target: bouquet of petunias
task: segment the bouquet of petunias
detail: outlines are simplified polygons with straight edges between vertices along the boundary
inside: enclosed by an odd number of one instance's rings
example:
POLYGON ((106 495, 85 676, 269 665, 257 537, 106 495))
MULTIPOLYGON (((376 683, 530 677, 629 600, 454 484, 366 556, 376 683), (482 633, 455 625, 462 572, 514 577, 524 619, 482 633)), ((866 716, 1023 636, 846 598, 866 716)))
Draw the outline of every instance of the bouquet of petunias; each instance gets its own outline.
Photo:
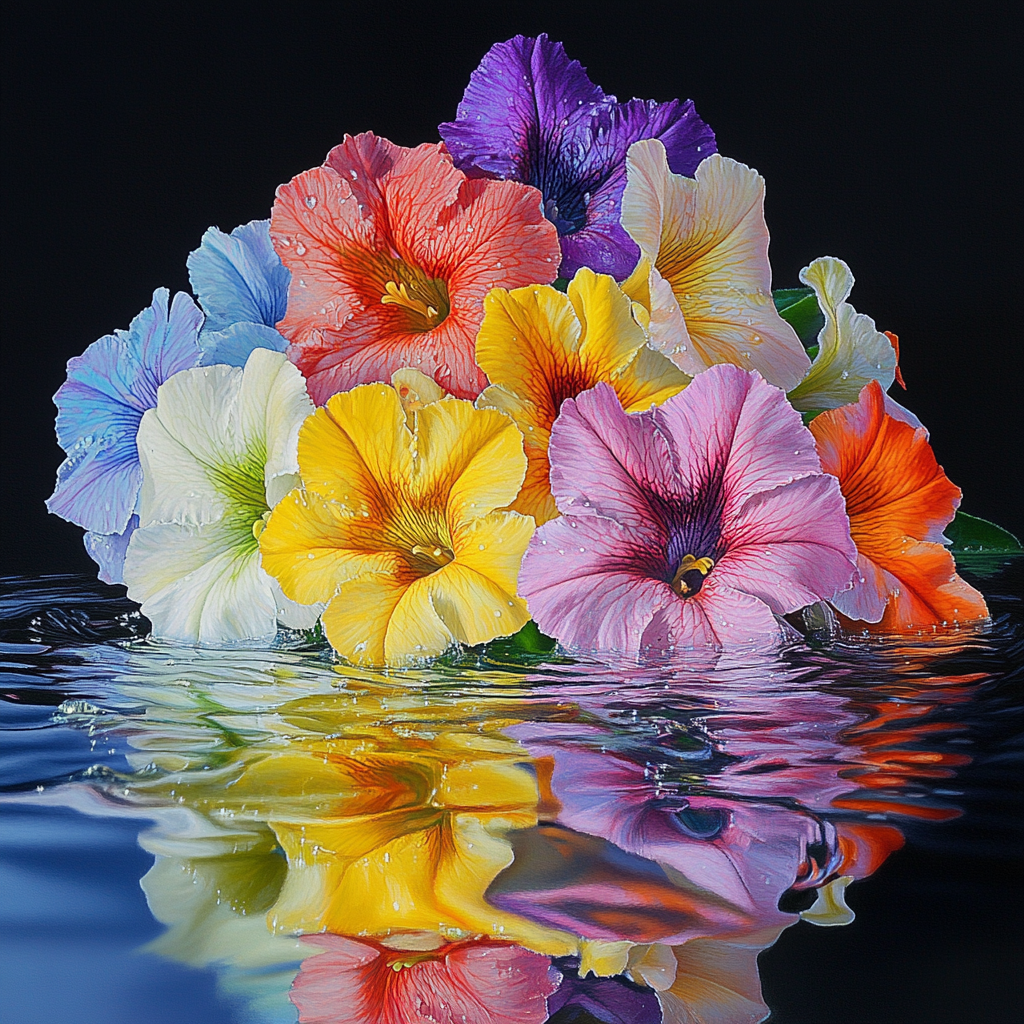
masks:
POLYGON ((442 141, 405 149, 371 133, 345 138, 319 166, 279 187, 270 219, 206 233, 187 263, 195 299, 160 288, 127 330, 102 338, 68 364, 68 379, 56 396, 58 440, 67 453, 49 509, 86 529, 85 543, 106 582, 125 583, 160 637, 193 644, 268 639, 279 627, 322 627, 334 650, 353 663, 400 665, 515 633, 532 619, 570 650, 634 654, 648 648, 731 648, 774 643, 786 635, 783 615, 826 602, 847 628, 901 631, 984 618, 984 598, 958 576, 943 536, 961 497, 937 463, 921 423, 885 393, 899 375, 897 339, 848 304, 854 276, 839 258, 816 258, 799 275, 806 288, 772 293, 761 176, 717 151, 714 135, 689 102, 618 101, 590 82, 583 68, 543 35, 496 44, 473 73, 455 120, 439 126, 442 141))

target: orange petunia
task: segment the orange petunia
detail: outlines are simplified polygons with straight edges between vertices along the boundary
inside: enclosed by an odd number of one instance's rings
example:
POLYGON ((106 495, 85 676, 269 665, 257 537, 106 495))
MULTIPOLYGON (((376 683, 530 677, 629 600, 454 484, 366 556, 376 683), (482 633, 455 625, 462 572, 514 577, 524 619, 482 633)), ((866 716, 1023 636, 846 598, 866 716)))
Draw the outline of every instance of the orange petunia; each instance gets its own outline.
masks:
POLYGON ((831 602, 844 615, 881 631, 902 631, 946 623, 978 620, 989 615, 983 597, 956 574, 952 555, 942 544, 942 530, 952 519, 962 494, 937 463, 925 431, 887 414, 882 387, 875 380, 862 389, 858 402, 819 414, 810 424, 824 470, 838 477, 858 554, 858 572, 851 588, 836 595, 831 602))
POLYGON ((471 180, 454 167, 443 146, 425 144, 409 150, 366 132, 349 138, 332 150, 323 166, 304 172, 278 189, 270 227, 275 248, 292 274, 286 317, 276 326, 291 343, 288 354, 307 377, 310 395, 317 404, 358 384, 387 381, 395 371, 408 365, 420 369, 457 398, 475 398, 488 381, 473 359, 475 338, 483 316, 483 299, 492 287, 511 287, 554 280, 561 257, 556 229, 542 215, 539 191, 512 181, 471 180))

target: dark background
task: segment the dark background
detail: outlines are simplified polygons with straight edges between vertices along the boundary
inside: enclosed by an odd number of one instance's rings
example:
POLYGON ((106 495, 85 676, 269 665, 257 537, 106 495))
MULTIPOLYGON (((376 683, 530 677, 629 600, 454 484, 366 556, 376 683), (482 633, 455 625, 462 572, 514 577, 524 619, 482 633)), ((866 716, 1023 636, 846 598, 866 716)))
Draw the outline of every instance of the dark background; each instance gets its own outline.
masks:
MULTIPOLYGON (((73 7, 30 3, 7 15, 3 46, 4 237, 2 445, 3 573, 93 572, 76 527, 46 514, 44 506, 61 456, 53 438, 51 396, 64 379, 64 363, 101 335, 128 324, 160 285, 187 290, 185 259, 209 224, 226 229, 269 213, 276 185, 320 161, 345 133, 371 129, 406 146, 437 139, 436 124, 452 117, 469 75, 490 44, 513 34, 546 31, 587 67, 593 80, 621 99, 690 97, 717 133, 720 150, 765 174, 775 285, 796 285, 798 270, 819 254, 842 256, 857 275, 853 304, 899 335, 907 394, 898 396, 928 423, 939 460, 964 491, 963 508, 1024 533, 1020 462, 1021 90, 1015 63, 1022 49, 1020 4, 901 5, 895 10, 860 4, 625 2, 606 8, 587 4, 441 3, 392 6, 283 0, 278 5, 90 4, 73 7)), ((792 929, 763 960, 765 993, 781 1021, 1010 1021, 1015 956, 997 893, 1014 884, 1002 860, 953 859, 908 848, 857 890, 858 925, 850 929, 792 929), (978 900, 963 873, 988 883, 978 900)))
POLYGON ((435 125, 452 116, 470 73, 490 44, 518 32, 547 32, 587 66, 593 80, 621 99, 691 97, 718 135, 720 150, 757 168, 765 177, 775 285, 796 285, 799 268, 820 254, 844 257, 858 277, 852 302, 900 337, 907 403, 929 425, 939 461, 964 492, 963 507, 1020 533, 1024 528, 1019 467, 1021 94, 1013 60, 1021 54, 1018 4, 902 5, 895 12, 866 5, 743 3, 516 4, 512 3, 374 5, 283 0, 276 5, 93 4, 55 7, 31 2, 8 14, 4 45, 5 272, 3 279, 3 565, 9 574, 91 570, 76 528, 44 512, 61 454, 53 439, 51 397, 63 380, 65 362, 99 336, 127 325, 160 285, 187 290, 185 259, 209 224, 225 229, 270 213, 275 186, 319 162, 344 133, 372 129, 406 146, 437 138, 435 125))

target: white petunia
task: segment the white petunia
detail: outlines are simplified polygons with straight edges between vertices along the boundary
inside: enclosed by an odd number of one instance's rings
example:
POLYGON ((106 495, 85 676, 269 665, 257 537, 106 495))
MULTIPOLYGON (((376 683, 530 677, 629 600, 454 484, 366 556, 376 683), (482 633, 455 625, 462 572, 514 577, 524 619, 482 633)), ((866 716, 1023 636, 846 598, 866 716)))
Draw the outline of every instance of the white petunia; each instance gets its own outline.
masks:
POLYGON ((129 597, 141 603, 143 613, 153 622, 154 636, 190 643, 215 643, 273 637, 279 622, 295 628, 310 628, 323 608, 297 604, 285 598, 276 582, 261 568, 258 540, 266 515, 283 496, 299 484, 297 453, 298 428, 313 409, 301 373, 282 353, 256 348, 242 368, 218 365, 184 370, 159 387, 156 406, 143 416, 137 439, 144 480, 139 503, 140 525, 129 544, 124 572, 129 597))
POLYGON ((885 334, 879 332, 872 318, 858 312, 846 301, 854 284, 853 274, 845 262, 835 257, 820 257, 800 272, 800 280, 813 289, 826 322, 818 335, 819 350, 809 371, 800 383, 787 394, 795 408, 806 412, 836 408, 857 401, 862 388, 877 379, 885 391, 893 384, 896 367, 896 354, 892 343, 885 334))

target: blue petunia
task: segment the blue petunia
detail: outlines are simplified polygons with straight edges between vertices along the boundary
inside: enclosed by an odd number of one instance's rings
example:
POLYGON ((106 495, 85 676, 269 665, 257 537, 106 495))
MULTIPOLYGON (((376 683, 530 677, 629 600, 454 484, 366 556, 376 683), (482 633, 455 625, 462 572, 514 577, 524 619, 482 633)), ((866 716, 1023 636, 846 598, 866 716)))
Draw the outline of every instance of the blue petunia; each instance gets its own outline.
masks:
POLYGON ((559 230, 562 252, 561 277, 572 277, 581 265, 623 279, 633 270, 639 257, 639 249, 620 224, 621 199, 626 182, 626 153, 635 141, 656 138, 664 143, 672 172, 692 176, 700 161, 717 151, 713 132, 698 116, 691 101, 661 103, 637 100, 621 103, 591 83, 580 63, 568 59, 563 47, 543 34, 536 38, 520 36, 493 46, 473 73, 454 121, 438 127, 456 166, 465 171, 524 182, 542 191, 545 215, 559 230))
POLYGON ((229 235, 214 227, 209 228, 203 236, 200 247, 189 255, 187 262, 191 285, 206 316, 200 339, 204 365, 219 363, 242 367, 255 347, 284 351, 288 342, 274 327, 285 315, 291 272, 283 265, 270 240, 269 220, 257 220, 237 227, 229 235))
POLYGON ((127 331, 119 330, 92 343, 83 354, 68 361, 68 378, 53 398, 58 410, 56 425, 57 441, 68 456, 58 469, 56 488, 46 504, 49 510, 96 535, 86 538, 86 548, 101 566, 101 578, 118 583, 143 476, 135 440, 143 413, 156 405, 158 387, 176 372, 199 364, 201 353, 198 338, 203 316, 187 293, 178 293, 168 309, 169 290, 163 288, 155 290, 152 303, 133 320, 127 331))

